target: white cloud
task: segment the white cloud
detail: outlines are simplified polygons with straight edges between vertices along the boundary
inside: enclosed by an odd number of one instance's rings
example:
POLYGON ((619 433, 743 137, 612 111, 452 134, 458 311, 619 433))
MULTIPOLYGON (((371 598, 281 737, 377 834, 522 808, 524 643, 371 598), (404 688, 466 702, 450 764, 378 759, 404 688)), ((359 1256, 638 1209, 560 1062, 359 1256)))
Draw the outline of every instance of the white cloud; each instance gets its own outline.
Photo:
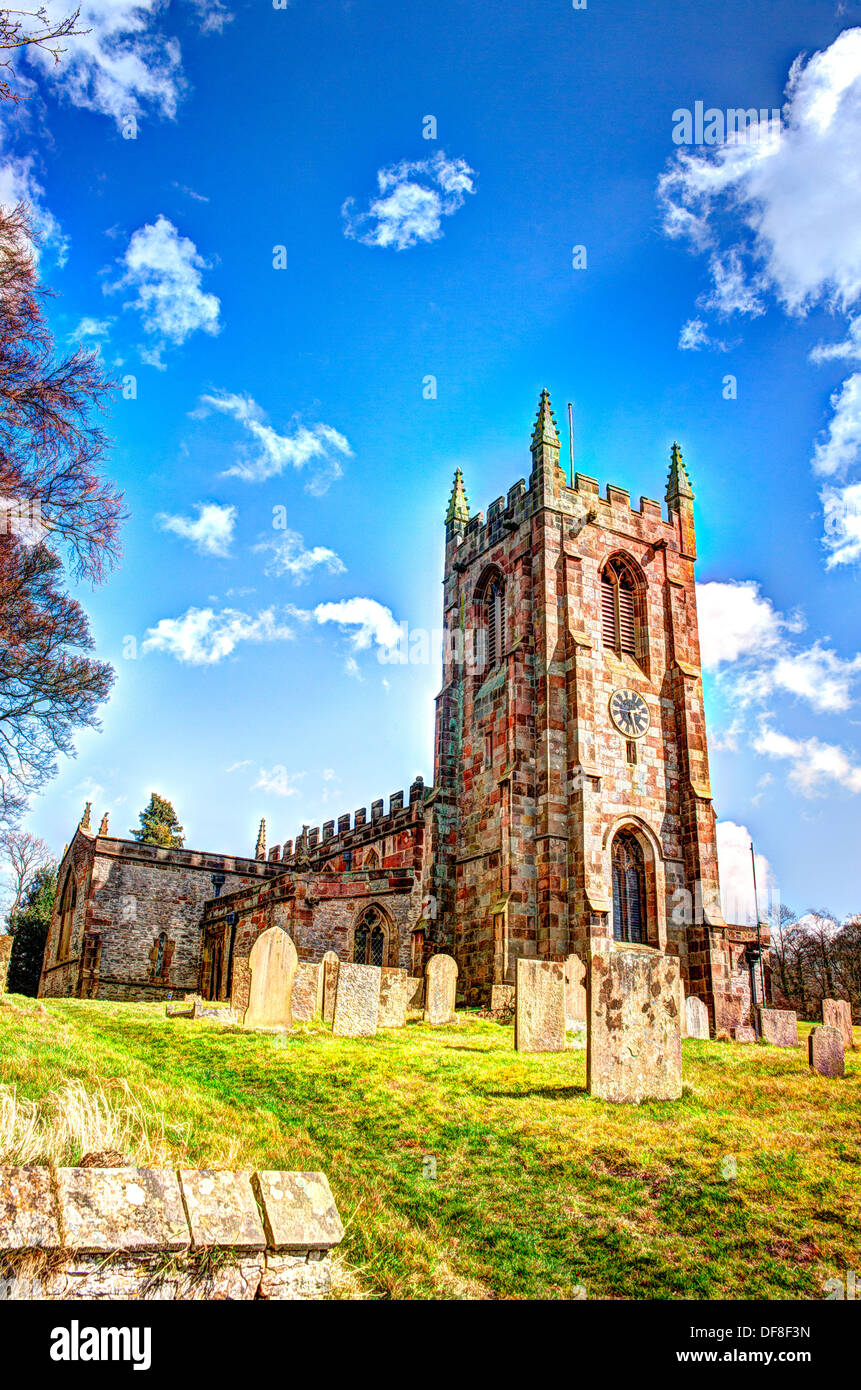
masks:
POLYGON ((117 281, 104 287, 107 294, 127 288, 135 290, 137 295, 125 305, 139 312, 145 330, 157 339, 154 348, 141 355, 152 365, 163 367, 161 355, 166 344, 181 345, 198 329, 214 336, 220 331, 220 300, 213 294, 203 290, 201 273, 208 267, 191 239, 180 235, 176 227, 161 214, 155 222, 134 231, 121 263, 125 271, 117 281))
MULTIPOLYGON (((26 204, 34 238, 37 244, 33 246, 33 255, 38 261, 40 248, 46 248, 60 268, 65 264, 68 254, 68 240, 63 234, 59 223, 44 203, 45 193, 34 172, 35 159, 31 154, 20 156, 5 150, 0 155, 0 204, 10 208, 22 202, 26 204)), ((0 145, 5 139, 4 132, 0 129, 0 145)))
POLYGON ((234 20, 235 16, 227 9, 222 0, 191 0, 192 5, 198 15, 200 31, 205 34, 213 33, 221 34, 226 26, 234 20))
POLYGON ((293 631, 277 614, 275 608, 268 608, 253 616, 238 610, 226 609, 216 612, 209 608, 199 609, 192 607, 179 617, 162 619, 145 634, 141 650, 164 652, 181 662, 195 665, 214 664, 229 656, 242 642, 260 643, 288 640, 293 637, 293 631))
POLYGON ((770 600, 762 595, 756 581, 714 581, 697 584, 697 605, 703 668, 714 671, 723 663, 732 663, 747 656, 761 656, 778 648, 784 628, 792 625, 775 610, 770 600))
POLYGON ((226 557, 229 553, 234 533, 237 511, 235 506, 210 503, 196 503, 197 518, 193 520, 180 515, 156 514, 155 523, 164 530, 172 532, 190 541, 200 553, 218 557, 226 557))
POLYGON ((825 544, 830 552, 827 561, 828 568, 861 560, 861 483, 854 483, 841 488, 826 487, 822 493, 825 521, 825 544))
MULTIPOLYGON (((346 600, 318 604, 312 612, 318 624, 336 623, 343 629, 357 629, 350 634, 354 650, 365 650, 373 646, 387 653, 397 646, 401 636, 401 631, 390 609, 369 598, 355 597, 346 600)), ((353 659, 353 675, 359 670, 353 659)))
POLYGON ((108 337, 114 320, 112 318, 100 319, 85 315, 76 326, 68 335, 69 339, 74 341, 91 339, 100 340, 108 337))
MULTIPOLYGON (((63 56, 58 64, 50 54, 37 49, 28 49, 28 59, 74 106, 108 115, 120 124, 126 115, 140 116, 146 108, 172 119, 185 88, 179 43, 157 31, 157 23, 164 6, 161 0, 82 0, 79 28, 89 31, 62 40, 63 56)), ((50 19, 65 16, 70 12, 63 0, 45 0, 50 19)))
POLYGON ((848 709, 852 702, 852 684, 861 674, 861 654, 851 659, 843 659, 817 641, 810 648, 793 654, 785 653, 778 658, 767 674, 771 685, 806 699, 817 712, 839 712, 848 709))
POLYGON ((245 767, 250 765, 251 761, 249 758, 245 760, 237 761, 235 762, 225 769, 226 773, 232 773, 245 767))
MULTIPOLYGON (((716 835, 723 915, 727 922, 741 924, 756 922, 750 831, 746 826, 730 821, 718 820, 716 827, 716 835)), ((764 855, 756 853, 756 881, 760 920, 767 920, 770 896, 775 884, 774 875, 770 864, 764 855)))
POLYGON ((260 482, 282 474, 287 467, 301 470, 308 467, 310 476, 305 489, 315 495, 322 495, 336 479, 342 476, 341 458, 352 457, 352 451, 346 438, 330 426, 320 423, 309 427, 297 423, 290 435, 280 434, 265 422, 264 412, 254 399, 248 395, 219 392, 203 396, 194 417, 201 418, 214 410, 231 416, 252 436, 258 447, 257 453, 239 459, 235 465, 226 471, 228 476, 237 476, 247 481, 260 482))
POLYGON ((462 158, 449 159, 441 151, 425 161, 405 161, 379 170, 377 174, 379 196, 371 201, 365 213, 354 213, 354 198, 347 199, 342 208, 346 236, 368 245, 404 250, 420 242, 430 242, 442 236, 442 217, 451 215, 463 205, 465 195, 475 193, 474 172, 462 158))
POLYGON ((854 793, 861 793, 861 769, 841 747, 814 738, 794 739, 765 724, 753 744, 756 751, 764 755, 790 762, 789 783, 806 798, 824 795, 832 785, 838 785, 854 793))
POLYGON ((710 344, 711 340, 707 331, 707 324, 701 319, 697 317, 687 321, 681 328, 678 344, 679 350, 697 350, 710 344))
POLYGON ((268 771, 261 767, 257 781, 253 785, 252 790, 260 789, 271 794, 283 797, 298 795, 300 788, 293 784, 304 777, 306 773, 289 774, 283 765, 277 765, 268 771))
POLYGON ((346 567, 335 552, 326 547, 318 546, 306 549, 301 535, 294 531, 282 530, 273 539, 262 541, 254 547, 255 552, 263 553, 271 552, 271 558, 265 567, 265 574, 275 577, 290 576, 296 584, 307 582, 314 570, 323 565, 330 573, 346 573, 346 567))
MULTIPOLYGON (((677 152, 659 182, 658 195, 664 214, 664 229, 668 236, 686 238, 697 253, 708 250, 712 292, 704 302, 722 314, 760 314, 769 290, 787 313, 800 316, 819 304, 847 317, 849 335, 838 343, 818 346, 810 356, 817 362, 861 358, 861 181, 858 177, 858 151, 861 146, 861 27, 843 31, 828 49, 795 59, 789 75, 780 129, 759 140, 677 152), (731 225, 732 245, 720 248, 721 233, 731 225)), ((861 458, 861 373, 849 376, 831 398, 833 414, 825 439, 815 445, 812 463, 817 474, 844 479, 861 458)), ((825 536, 828 566, 861 560, 861 544, 838 526, 835 539, 825 536)), ((820 496, 826 511, 840 507, 834 493, 826 489, 820 496)))

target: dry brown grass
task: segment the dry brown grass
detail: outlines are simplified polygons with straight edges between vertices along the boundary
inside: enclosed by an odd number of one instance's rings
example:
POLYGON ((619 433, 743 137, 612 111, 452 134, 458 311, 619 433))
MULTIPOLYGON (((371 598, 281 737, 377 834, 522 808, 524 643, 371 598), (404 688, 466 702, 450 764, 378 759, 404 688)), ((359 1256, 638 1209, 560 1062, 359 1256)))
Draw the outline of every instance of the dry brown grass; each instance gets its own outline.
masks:
POLYGON ((162 1166, 172 1160, 172 1147, 167 1143, 163 1118, 148 1091, 145 1100, 136 1095, 125 1080, 85 1083, 76 1079, 34 1101, 21 1097, 16 1086, 0 1086, 0 1164, 49 1164, 59 1166, 74 1166, 88 1153, 110 1150, 126 1155, 133 1166, 162 1166))

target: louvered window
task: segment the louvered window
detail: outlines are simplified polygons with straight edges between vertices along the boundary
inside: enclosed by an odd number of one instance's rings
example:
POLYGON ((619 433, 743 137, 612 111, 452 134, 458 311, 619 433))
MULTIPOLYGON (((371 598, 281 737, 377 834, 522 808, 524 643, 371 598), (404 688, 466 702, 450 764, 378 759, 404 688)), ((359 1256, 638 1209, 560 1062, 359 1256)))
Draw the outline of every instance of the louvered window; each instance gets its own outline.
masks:
POLYGON ((504 587, 501 578, 497 577, 490 581, 485 591, 483 603, 483 612, 486 635, 487 666, 489 670, 499 663, 504 655, 505 639, 504 587))
POLYGON ((622 830, 614 839, 612 854, 613 929, 614 939, 625 942, 643 944, 647 941, 645 891, 645 871, 643 851, 635 836, 622 830))
POLYGON ((635 581, 623 560, 613 559, 607 564, 601 578, 601 624, 603 645, 620 655, 624 653, 636 658, 638 654, 635 615, 635 581))

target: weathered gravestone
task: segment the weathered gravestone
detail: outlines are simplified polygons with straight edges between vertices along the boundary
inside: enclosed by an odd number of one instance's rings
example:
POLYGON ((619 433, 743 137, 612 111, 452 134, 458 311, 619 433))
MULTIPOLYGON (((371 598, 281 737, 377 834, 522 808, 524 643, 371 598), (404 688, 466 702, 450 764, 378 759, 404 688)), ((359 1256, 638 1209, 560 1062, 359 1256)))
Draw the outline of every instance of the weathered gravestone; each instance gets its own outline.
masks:
POLYGON ((349 963, 342 963, 339 967, 333 1026, 333 1033, 338 1036, 355 1037, 375 1036, 377 1031, 380 997, 381 975, 380 967, 349 963))
POLYGON ((573 1024, 585 1024, 588 1016, 588 1004, 586 984, 586 966, 580 957, 575 954, 567 956, 564 969, 565 979, 565 1004, 566 1026, 570 1028, 573 1024))
POLYGON ((329 950, 324 953, 322 960, 322 1017, 324 1022, 331 1025, 333 1021, 340 960, 334 951, 329 950))
POLYGON ((321 998, 322 964, 318 962, 299 962, 294 980, 291 1007, 293 1020, 311 1022, 320 1010, 321 998))
MULTIPOLYGON (((822 1010, 823 1024, 838 1029, 843 1039, 844 1048, 854 1048, 851 1005, 847 1000, 825 998, 822 1002, 822 1010)), ((2 966, 0 966, 0 976, 2 973, 2 966)))
POLYGON ((561 963, 522 958, 517 959, 516 974, 515 1047, 517 1051, 534 1052, 564 1051, 566 1013, 565 965, 561 963))
POLYGON ((684 988, 684 984, 680 972, 677 990, 676 999, 680 1023, 680 1029, 682 1038, 687 1037, 686 998, 684 988))
POLYGON ((259 1027, 290 1028, 292 1024, 291 1009, 292 988, 298 962, 297 952, 293 941, 281 928, 271 927, 262 933, 253 944, 249 957, 249 967, 251 978, 248 1004, 243 1020, 245 1027, 259 1027))
POLYGON ((760 1035, 764 1042, 775 1046, 786 1047, 798 1046, 797 1016, 795 1011, 771 1009, 759 1007, 760 1035))
POLYGON ((813 1027, 808 1038, 809 1066, 817 1074, 830 1078, 836 1078, 845 1076, 845 1062, 843 1037, 840 1029, 827 1025, 813 1027))
POLYGON ((682 1092, 681 1042, 678 1003, 679 964, 677 958, 649 955, 632 951, 615 950, 593 956, 590 971, 587 1065, 588 1089, 592 1095, 615 1103, 678 1099, 682 1092))
POLYGON ((425 989, 424 1022, 434 1025, 443 1025, 455 1022, 455 1004, 458 969, 455 960, 446 953, 432 955, 427 964, 425 974, 425 989))
POLYGON ((6 993, 8 971, 12 945, 13 937, 4 933, 0 937, 0 994, 6 993))
POLYGON ((424 982, 423 977, 410 976, 410 981, 413 987, 413 989, 408 1001, 408 1008, 418 1010, 423 1008, 424 982))
POLYGON ((751 1044, 756 1042, 756 1033, 754 1028, 748 1025, 741 1025, 736 1027, 734 1035, 736 1043, 751 1044))
POLYGON ((514 1015, 516 999, 516 990, 514 985, 508 984, 493 984, 491 988, 490 1009, 491 1014, 509 1022, 514 1015))
POLYGON ((689 995, 685 1001, 686 1033, 688 1037, 700 1040, 709 1040, 709 1020, 707 1007, 697 996, 689 995))
POLYGON ((394 1028, 405 1026, 409 1001, 415 990, 415 983, 408 975, 406 970, 393 967, 382 967, 381 974, 378 1027, 394 1028))

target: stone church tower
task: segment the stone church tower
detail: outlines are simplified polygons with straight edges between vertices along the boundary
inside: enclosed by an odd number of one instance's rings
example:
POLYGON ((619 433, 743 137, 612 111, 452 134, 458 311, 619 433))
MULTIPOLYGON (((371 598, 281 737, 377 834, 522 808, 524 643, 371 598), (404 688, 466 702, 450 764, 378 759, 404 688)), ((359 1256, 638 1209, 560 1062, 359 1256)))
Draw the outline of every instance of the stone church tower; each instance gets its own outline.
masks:
POLYGON ((643 497, 635 508, 627 491, 610 483, 602 497, 596 480, 578 473, 570 486, 559 461, 560 442, 548 392, 543 391, 532 438, 531 474, 489 505, 487 516, 471 515, 461 473, 457 471, 446 518, 444 609, 447 648, 436 718, 432 864, 436 919, 429 923, 429 948, 456 954, 467 1003, 485 1001, 493 984, 513 983, 519 955, 559 961, 574 952, 586 962, 617 944, 679 956, 685 991, 705 1000, 715 1029, 735 1027, 749 1005, 747 960, 730 939, 720 908, 714 813, 711 801, 696 610, 693 493, 678 446, 673 445, 664 517, 660 503, 643 497))

